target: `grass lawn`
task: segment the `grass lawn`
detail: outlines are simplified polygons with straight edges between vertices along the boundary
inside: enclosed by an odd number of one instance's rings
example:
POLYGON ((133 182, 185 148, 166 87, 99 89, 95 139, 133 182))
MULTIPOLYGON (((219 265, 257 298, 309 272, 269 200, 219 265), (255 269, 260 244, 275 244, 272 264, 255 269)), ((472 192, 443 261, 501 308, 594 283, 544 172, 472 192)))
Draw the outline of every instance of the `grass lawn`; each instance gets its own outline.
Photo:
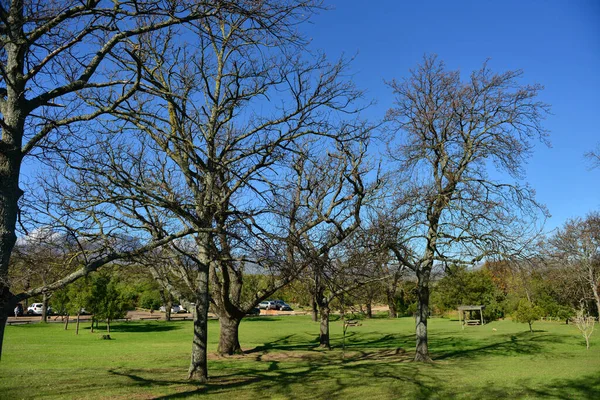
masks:
MULTIPOLYGON (((8 326, 5 335, 4 352, 0 367, 0 399, 56 398, 131 399, 167 398, 284 399, 291 398, 330 399, 334 398, 371 399, 525 398, 600 399, 600 332, 593 334, 590 350, 586 350, 584 340, 574 326, 551 322, 535 322, 533 335, 527 325, 506 321, 493 322, 484 326, 461 329, 458 322, 438 318, 430 320, 430 350, 435 360, 434 364, 418 364, 410 361, 414 354, 414 322, 411 318, 363 320, 362 326, 350 327, 346 341, 346 352, 342 352, 341 321, 331 322, 333 351, 325 351, 315 348, 319 325, 305 316, 251 318, 243 321, 240 330, 242 347, 246 350, 246 355, 222 358, 212 354, 209 360, 210 384, 200 386, 185 380, 191 347, 192 325, 189 321, 167 322, 157 321, 114 324, 111 331, 112 340, 99 340, 99 334, 83 329, 77 337, 72 328, 65 332, 61 324, 8 326)), ((218 321, 210 321, 210 350, 215 353, 218 336, 218 321)))

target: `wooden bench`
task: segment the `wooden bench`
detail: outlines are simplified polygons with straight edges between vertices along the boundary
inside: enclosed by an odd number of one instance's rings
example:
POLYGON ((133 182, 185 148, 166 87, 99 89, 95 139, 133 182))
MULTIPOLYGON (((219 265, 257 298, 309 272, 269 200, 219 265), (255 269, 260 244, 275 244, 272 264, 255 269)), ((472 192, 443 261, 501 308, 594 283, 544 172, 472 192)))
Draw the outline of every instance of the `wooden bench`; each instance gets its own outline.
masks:
POLYGON ((7 321, 6 325, 17 325, 33 323, 39 322, 40 321, 24 320, 20 321, 16 320, 17 321, 7 321))
POLYGON ((362 324, 357 320, 347 320, 343 323, 347 326, 361 326, 362 324))
POLYGON ((183 320, 192 319, 191 317, 187 316, 171 316, 170 320, 176 320, 174 319, 183 320))
POLYGON ((161 316, 152 316, 150 317, 141 317, 138 319, 143 320, 158 320, 162 318, 161 316))

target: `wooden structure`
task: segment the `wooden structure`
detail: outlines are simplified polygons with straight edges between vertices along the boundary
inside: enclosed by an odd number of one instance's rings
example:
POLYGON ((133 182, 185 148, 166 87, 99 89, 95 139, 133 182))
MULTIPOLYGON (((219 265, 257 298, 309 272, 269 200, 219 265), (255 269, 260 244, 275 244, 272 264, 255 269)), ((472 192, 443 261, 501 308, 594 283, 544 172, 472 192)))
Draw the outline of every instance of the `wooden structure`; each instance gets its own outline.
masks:
POLYGON ((484 324, 483 313, 484 308, 485 310, 485 305, 468 305, 464 306, 458 306, 458 312, 459 320, 464 329, 464 325, 475 325, 484 324), (479 313, 479 319, 474 319, 472 314, 476 311, 480 312, 479 313), (469 319, 466 318, 467 312, 469 319))

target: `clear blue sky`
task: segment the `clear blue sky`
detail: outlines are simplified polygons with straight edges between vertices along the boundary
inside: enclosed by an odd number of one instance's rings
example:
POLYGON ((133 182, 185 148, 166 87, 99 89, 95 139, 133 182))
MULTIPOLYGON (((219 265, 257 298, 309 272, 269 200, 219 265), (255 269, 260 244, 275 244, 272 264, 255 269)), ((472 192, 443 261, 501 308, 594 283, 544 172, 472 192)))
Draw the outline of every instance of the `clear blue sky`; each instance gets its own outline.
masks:
POLYGON ((547 223, 547 230, 561 225, 568 217, 583 216, 591 210, 600 210, 600 168, 591 171, 583 155, 600 143, 600 0, 562 1, 494 1, 476 0, 402 1, 325 0, 331 10, 322 12, 302 29, 312 40, 311 48, 323 50, 333 60, 343 54, 356 57, 352 67, 355 82, 378 102, 371 112, 372 117, 379 118, 392 103, 391 93, 383 83, 384 79, 401 78, 428 53, 435 53, 452 69, 460 69, 464 74, 479 68, 484 60, 491 58, 490 66, 496 71, 524 69, 524 82, 544 84, 541 99, 553 106, 545 125, 550 131, 551 149, 539 144, 526 169, 528 182, 537 190, 537 199, 547 205, 552 217, 547 223))

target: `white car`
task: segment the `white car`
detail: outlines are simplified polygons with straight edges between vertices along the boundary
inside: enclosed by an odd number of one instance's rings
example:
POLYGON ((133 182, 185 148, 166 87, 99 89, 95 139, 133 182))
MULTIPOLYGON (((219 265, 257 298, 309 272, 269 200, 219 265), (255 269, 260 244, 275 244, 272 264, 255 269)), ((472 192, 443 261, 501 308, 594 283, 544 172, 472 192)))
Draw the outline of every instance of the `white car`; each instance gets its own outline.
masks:
MULTIPOLYGON (((27 312, 28 315, 42 315, 43 311, 43 303, 33 303, 28 307, 27 312)), ((46 313, 50 314, 52 310, 51 307, 48 307, 48 312, 46 313)))
MULTIPOLYGON (((172 305, 171 309, 171 313, 174 314, 182 312, 185 312, 185 309, 178 305, 172 305)), ((160 312, 166 312, 166 308, 165 306, 161 306, 159 309, 160 312)))

